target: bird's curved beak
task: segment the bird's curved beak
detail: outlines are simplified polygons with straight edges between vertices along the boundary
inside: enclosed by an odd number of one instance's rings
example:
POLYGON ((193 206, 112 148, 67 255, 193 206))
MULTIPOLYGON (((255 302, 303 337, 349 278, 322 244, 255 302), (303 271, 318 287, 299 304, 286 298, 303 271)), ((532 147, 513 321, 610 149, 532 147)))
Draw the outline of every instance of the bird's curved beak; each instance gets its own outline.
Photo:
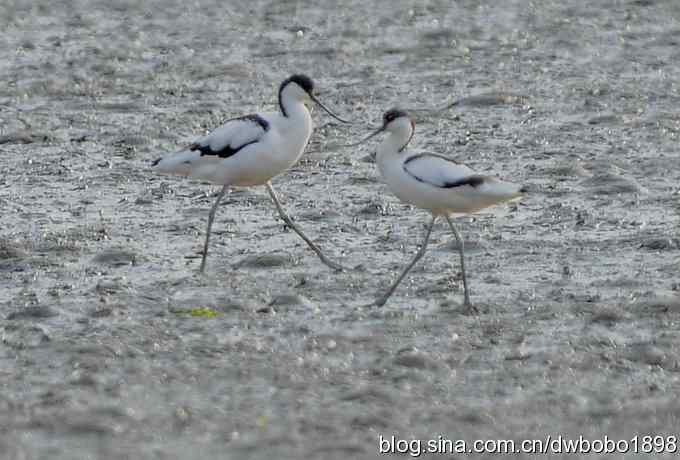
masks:
POLYGON ((327 113, 334 118, 343 123, 352 123, 349 121, 345 120, 341 118, 335 114, 328 108, 324 105, 310 92, 309 95, 312 101, 322 108, 327 113))
POLYGON ((386 125, 385 124, 362 140, 356 143, 347 145, 348 147, 352 147, 357 146, 364 143, 375 136, 381 133, 386 130, 386 125))

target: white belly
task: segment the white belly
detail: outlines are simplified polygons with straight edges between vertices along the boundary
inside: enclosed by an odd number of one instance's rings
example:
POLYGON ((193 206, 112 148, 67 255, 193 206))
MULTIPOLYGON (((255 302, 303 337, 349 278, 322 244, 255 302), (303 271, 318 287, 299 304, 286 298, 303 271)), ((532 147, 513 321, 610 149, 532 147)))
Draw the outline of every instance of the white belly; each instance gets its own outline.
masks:
POLYGON ((302 154, 306 145, 300 142, 276 143, 271 140, 267 142, 261 142, 245 147, 232 157, 224 158, 213 158, 200 164, 196 164, 189 175, 194 178, 204 180, 218 184, 238 186, 254 186, 264 184, 275 176, 284 172, 298 161, 302 154))

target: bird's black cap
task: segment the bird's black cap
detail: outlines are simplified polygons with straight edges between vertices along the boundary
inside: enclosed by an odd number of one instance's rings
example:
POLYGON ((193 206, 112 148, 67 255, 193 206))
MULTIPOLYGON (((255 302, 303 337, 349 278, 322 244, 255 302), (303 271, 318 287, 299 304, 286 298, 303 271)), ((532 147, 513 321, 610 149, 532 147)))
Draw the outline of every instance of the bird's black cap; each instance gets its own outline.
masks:
POLYGON ((385 125, 393 121, 398 118, 403 117, 407 117, 408 119, 408 114, 404 111, 397 108, 393 108, 384 113, 383 118, 383 122, 385 125))
POLYGON ((283 81, 279 90, 283 90, 289 83, 295 83, 299 86, 305 91, 310 94, 313 92, 314 86, 312 79, 307 76, 303 74, 296 74, 283 81))

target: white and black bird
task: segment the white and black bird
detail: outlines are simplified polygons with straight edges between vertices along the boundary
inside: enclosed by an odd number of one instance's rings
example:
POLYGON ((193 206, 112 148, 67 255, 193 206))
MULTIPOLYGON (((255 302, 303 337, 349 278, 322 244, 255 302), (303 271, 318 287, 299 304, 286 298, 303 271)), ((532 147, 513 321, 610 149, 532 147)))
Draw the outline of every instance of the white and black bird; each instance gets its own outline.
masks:
POLYGON ((494 177, 477 174, 470 168, 442 155, 427 153, 416 153, 409 151, 407 147, 415 132, 415 124, 406 112, 398 109, 392 109, 383 114, 383 126, 363 140, 359 144, 382 132, 388 133, 378 148, 376 160, 381 175, 390 189, 400 200, 431 212, 432 218, 419 251, 390 288, 373 304, 379 306, 384 305, 406 275, 425 253, 433 227, 438 217, 445 217, 458 243, 464 290, 464 304, 467 309, 474 309, 471 304, 464 263, 464 245, 461 236, 451 220, 450 214, 469 214, 498 203, 515 199, 524 195, 527 191, 525 187, 500 180, 494 177))
POLYGON ((344 123, 349 123, 337 116, 315 97, 313 81, 307 76, 299 74, 292 76, 281 83, 278 94, 279 112, 251 114, 229 120, 206 136, 199 139, 183 150, 155 160, 152 164, 152 169, 160 173, 180 175, 217 184, 223 186, 209 214, 200 272, 205 271, 211 228, 219 203, 230 186, 249 186, 264 185, 284 222, 300 236, 318 256, 325 265, 337 270, 343 269, 340 265, 328 259, 322 252, 301 230, 284 211, 270 182, 273 177, 285 171, 296 163, 301 157, 313 131, 312 119, 306 104, 314 102, 336 119, 344 123))

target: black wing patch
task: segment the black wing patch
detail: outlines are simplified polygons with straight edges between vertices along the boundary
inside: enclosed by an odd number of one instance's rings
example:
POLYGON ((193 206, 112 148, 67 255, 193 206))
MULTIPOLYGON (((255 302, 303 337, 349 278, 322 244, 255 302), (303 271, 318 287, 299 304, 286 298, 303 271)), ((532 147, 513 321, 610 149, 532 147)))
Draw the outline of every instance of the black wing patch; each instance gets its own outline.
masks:
POLYGON ((420 158, 433 157, 441 159, 454 164, 459 165, 459 163, 452 159, 442 155, 431 153, 424 153, 415 155, 405 160, 403 164, 404 171, 420 182, 426 183, 443 188, 453 188, 468 185, 474 188, 483 184, 488 178, 481 175, 472 175, 453 181, 444 181, 444 183, 435 185, 423 179, 407 169, 408 163, 420 158))
POLYGON ((473 187, 477 187, 485 182, 485 177, 477 175, 472 175, 453 182, 447 182, 442 185, 443 188, 453 188, 461 186, 468 185, 473 187))
POLYGON ((264 131, 269 131, 269 122, 258 114, 250 114, 244 116, 235 118, 228 121, 233 121, 238 120, 247 121, 258 124, 264 131))
MULTIPOLYGON (((233 156, 246 146, 253 144, 259 141, 259 138, 236 147, 229 145, 217 151, 213 150, 209 145, 203 145, 196 143, 189 146, 189 150, 193 151, 197 150, 201 152, 201 156, 208 155, 214 155, 223 158, 227 158, 233 156)), ((253 123, 259 125, 265 132, 269 130, 269 122, 259 115, 257 114, 251 114, 231 119, 226 122, 235 121, 244 121, 253 123)))
POLYGON ((209 145, 192 144, 189 148, 192 152, 197 150, 201 152, 201 156, 208 155, 212 155, 217 156, 221 158, 227 158, 232 156, 239 152, 240 150, 249 145, 258 142, 258 140, 253 141, 234 148, 228 145, 224 148, 215 152, 209 145))

